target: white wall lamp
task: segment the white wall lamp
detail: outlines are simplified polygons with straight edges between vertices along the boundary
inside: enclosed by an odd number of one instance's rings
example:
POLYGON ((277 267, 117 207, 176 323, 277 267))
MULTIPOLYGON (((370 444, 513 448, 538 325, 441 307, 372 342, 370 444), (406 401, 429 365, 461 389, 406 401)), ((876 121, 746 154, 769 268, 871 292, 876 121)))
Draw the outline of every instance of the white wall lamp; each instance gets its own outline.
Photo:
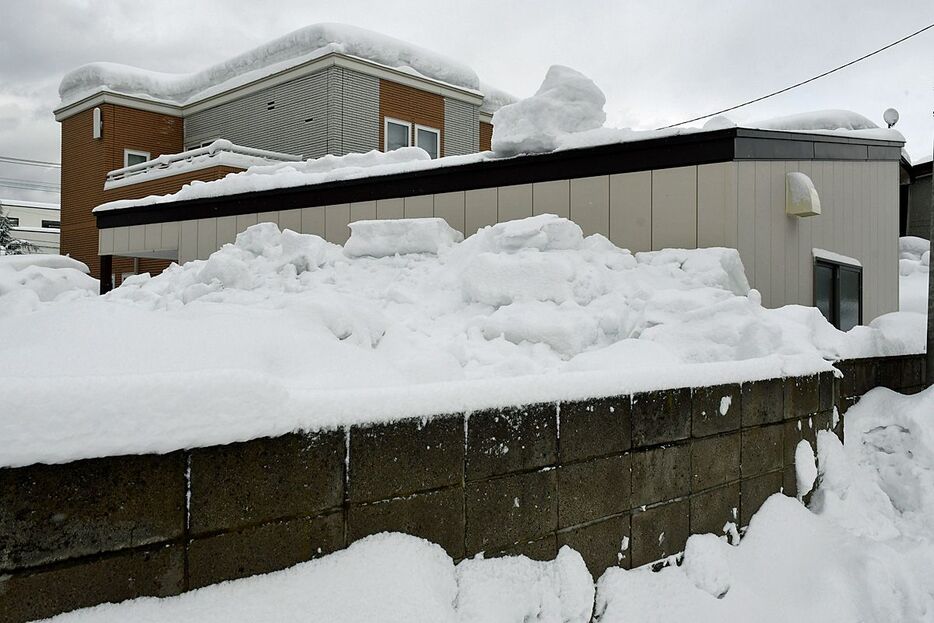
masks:
POLYGON ((821 215, 821 209, 819 195, 811 179, 806 174, 799 172, 788 172, 786 176, 786 214, 798 217, 807 217, 821 215))

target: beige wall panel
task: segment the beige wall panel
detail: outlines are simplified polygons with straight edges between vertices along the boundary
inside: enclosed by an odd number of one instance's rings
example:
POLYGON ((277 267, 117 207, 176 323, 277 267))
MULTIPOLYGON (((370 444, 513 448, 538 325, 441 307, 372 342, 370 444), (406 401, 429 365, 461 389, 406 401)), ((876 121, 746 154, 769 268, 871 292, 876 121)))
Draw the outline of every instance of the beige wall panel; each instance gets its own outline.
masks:
POLYGON ((279 211, 278 223, 281 230, 289 229, 300 234, 301 230, 301 209, 291 209, 293 210, 279 211))
POLYGON ((533 215, 544 214, 554 214, 561 217, 569 218, 570 212, 570 180, 559 180, 555 181, 533 183, 532 200, 533 215))
POLYGON ((881 243, 881 255, 885 263, 886 268, 883 274, 883 280, 889 287, 882 309, 883 314, 898 310, 898 262, 899 208, 900 202, 898 181, 899 177, 899 164, 895 162, 883 162, 879 164, 882 176, 883 201, 885 206, 883 219, 887 226, 880 227, 881 243))
POLYGON ((217 237, 216 244, 218 249, 227 244, 231 244, 235 242, 238 233, 237 226, 237 216, 226 216, 224 217, 218 217, 216 223, 217 237))
POLYGON ((114 237, 114 229, 103 229, 99 231, 99 255, 109 255, 113 253, 114 237))
POLYGON ((835 161, 832 164, 833 170, 832 177, 834 190, 833 190, 835 210, 832 237, 828 240, 832 241, 833 249, 827 250, 836 250, 841 253, 846 253, 846 221, 848 218, 848 201, 846 195, 845 177, 845 162, 835 161))
POLYGON ((193 220, 189 220, 180 222, 179 264, 184 263, 197 259, 198 249, 198 230, 197 221, 193 220))
POLYGON ((377 201, 377 219, 400 219, 404 218, 404 200, 401 198, 396 198, 394 199, 383 199, 377 201))
POLYGON ((144 225, 144 246, 146 250, 157 250, 162 248, 161 241, 161 224, 157 223, 144 225))
POLYGON ((207 219, 201 219, 197 221, 197 255, 198 259, 206 259, 218 248, 217 243, 217 218, 209 218, 207 219))
POLYGON ((697 247, 722 246, 732 248, 737 248, 737 208, 736 163, 731 162, 697 166, 697 247))
POLYGON ((118 227, 114 229, 114 235, 113 252, 116 254, 128 252, 129 248, 129 227, 118 227))
POLYGON ((521 219, 529 217, 533 215, 533 189, 531 184, 498 187, 498 221, 502 222, 521 219))
POLYGON ((180 226, 179 222, 167 222, 162 224, 161 229, 161 234, 162 248, 167 249, 178 250, 180 243, 180 226))
POLYGON ((145 250, 145 225, 135 225, 129 227, 129 250, 135 252, 145 250))
POLYGON ((269 212, 257 213, 257 223, 273 223, 278 225, 279 211, 270 211, 269 212))
POLYGON ((597 233, 609 237, 609 175, 584 178, 572 179, 570 183, 570 218, 581 227, 585 236, 597 233))
POLYGON ((794 238, 797 234, 792 231, 795 218, 787 215, 785 210, 786 162, 782 161, 773 161, 769 163, 770 169, 770 195, 771 243, 770 247, 771 253, 770 279, 772 296, 776 306, 780 305, 787 301, 788 283, 791 277, 789 268, 786 263, 786 240, 790 237, 794 238))
POLYGON ((652 247, 652 171, 609 175, 610 210, 609 219, 609 238, 616 245, 634 252, 649 251, 652 247))
POLYGON ((765 306, 772 307, 771 268, 771 176, 770 163, 766 161, 755 161, 755 200, 756 222, 755 243, 756 287, 762 293, 762 301, 765 306))
MULTIPOLYGON (((816 216, 798 219, 798 237, 794 248, 797 255, 797 289, 794 300, 797 304, 809 306, 813 306, 813 288, 812 233, 814 227, 822 216, 816 216)), ((797 165, 798 170, 809 176, 817 189, 821 170, 819 166, 815 167, 813 161, 799 161, 797 165)))
POLYGON ((243 232, 250 227, 257 224, 258 215, 254 213, 250 214, 236 215, 236 229, 237 233, 243 232))
POLYGON ((448 224, 453 228, 463 233, 465 229, 465 192, 451 192, 449 193, 438 194, 434 196, 434 216, 445 219, 448 224))
POLYGON ((755 246, 756 234, 755 219, 756 215, 755 196, 755 162, 740 162, 736 164, 737 200, 737 228, 738 236, 736 248, 738 249, 748 280, 752 286, 756 288, 756 259, 755 246))
POLYGON ((492 188, 481 189, 466 191, 465 196, 465 235, 469 236, 475 234, 479 228, 497 223, 497 188, 492 188))
POLYGON ((350 233, 348 225, 350 221, 350 204, 326 205, 325 214, 326 239, 333 243, 343 245, 349 237, 350 233))
POLYGON ((377 212, 376 205, 376 201, 355 202, 350 204, 350 217, 352 223, 360 220, 375 220, 377 212))
POLYGON ((697 244, 697 166, 666 169, 652 171, 652 249, 677 248, 695 248, 697 244))
POLYGON ((326 234, 325 220, 325 206, 320 206, 301 209, 301 233, 317 235, 323 238, 326 234))
POLYGON ((404 197, 404 218, 419 218, 432 217, 434 209, 433 206, 433 195, 419 195, 421 196, 404 197))

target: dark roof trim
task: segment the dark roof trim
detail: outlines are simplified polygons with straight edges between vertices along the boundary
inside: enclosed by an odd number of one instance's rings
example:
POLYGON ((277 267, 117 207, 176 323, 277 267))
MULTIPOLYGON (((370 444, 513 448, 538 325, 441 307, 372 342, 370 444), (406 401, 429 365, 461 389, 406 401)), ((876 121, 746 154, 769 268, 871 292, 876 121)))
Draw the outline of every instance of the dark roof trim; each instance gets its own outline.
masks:
POLYGON ((282 210, 515 185, 740 160, 899 160, 902 142, 737 128, 678 135, 642 141, 604 145, 544 154, 485 161, 418 171, 331 182, 321 184, 147 205, 96 213, 98 228, 108 228, 282 210))
POLYGON ((934 171, 934 161, 929 160, 925 162, 917 164, 911 167, 910 172, 911 179, 914 180, 921 177, 931 176, 934 171))

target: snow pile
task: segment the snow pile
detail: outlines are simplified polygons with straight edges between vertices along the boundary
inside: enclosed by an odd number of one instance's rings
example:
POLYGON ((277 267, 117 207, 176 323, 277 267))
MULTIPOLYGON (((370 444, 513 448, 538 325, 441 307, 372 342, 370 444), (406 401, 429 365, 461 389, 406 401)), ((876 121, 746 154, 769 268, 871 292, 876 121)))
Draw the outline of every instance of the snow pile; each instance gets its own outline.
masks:
POLYGON ((746 122, 739 124, 722 115, 711 117, 703 126, 703 130, 708 131, 737 127, 756 129, 825 134, 904 142, 904 136, 896 130, 889 128, 882 128, 861 114, 852 111, 837 109, 804 112, 775 118, 746 122))
POLYGON ((558 140, 561 135, 581 132, 602 127, 606 119, 604 108, 606 97, 592 80, 573 69, 558 65, 554 65, 549 68, 539 89, 532 97, 501 107, 493 116, 492 150, 501 156, 509 156, 524 153, 537 153, 553 151, 558 145, 558 140))
MULTIPOLYGON (((930 622, 934 607, 934 486, 934 389, 915 396, 903 396, 883 388, 869 392, 846 416, 846 448, 832 433, 820 431, 817 438, 818 484, 809 510, 796 501, 779 494, 769 499, 752 519, 747 532, 738 547, 712 535, 691 536, 685 549, 683 564, 659 572, 608 570, 599 581, 596 612, 600 622, 690 620, 700 623, 726 620, 847 622, 854 621, 930 622)), ((799 447, 798 456, 808 454, 813 468, 813 449, 799 447)))
POLYGON ((80 610, 50 619, 62 623, 101 623, 135 621, 161 621, 209 623, 299 622, 384 623, 521 623, 537 621, 544 623, 588 623, 593 608, 594 583, 578 553, 564 547, 553 562, 537 562, 524 557, 465 560, 456 565, 440 546, 404 534, 384 533, 361 539, 342 551, 274 573, 213 585, 178 596, 161 599, 145 598, 80 610))
POLYGON ((8 255, 0 256, 0 316, 37 310, 43 303, 70 300, 90 296, 96 296, 99 291, 99 284, 97 280, 90 277, 88 266, 67 256, 40 254, 27 255, 8 255))
POLYGON ((171 74, 140 69, 120 64, 99 62, 82 66, 66 74, 59 86, 60 106, 66 106, 100 90, 104 90, 181 105, 195 102, 209 96, 287 69, 334 52, 355 56, 383 65, 471 90, 479 90, 479 80, 474 71, 462 63, 404 41, 359 27, 342 24, 322 23, 301 28, 230 59, 197 72, 185 74, 171 74))
POLYGON ((793 306, 763 309, 758 292, 750 289, 735 249, 667 250, 633 255, 599 235, 584 237, 577 224, 551 214, 489 226, 461 242, 437 221, 417 219, 355 225, 356 242, 345 250, 316 236, 284 231, 269 223, 252 226, 206 260, 171 266, 161 276, 135 275, 105 297, 88 297, 87 290, 40 308, 4 305, 4 314, 34 311, 25 322, 0 323, 0 388, 7 408, 0 412, 0 464, 25 464, 122 453, 161 452, 346 424, 693 385, 708 385, 830 370, 832 360, 863 355, 911 352, 924 348, 923 315, 917 327, 895 313, 844 334, 830 326, 815 308, 793 306), (69 360, 73 368, 51 371, 42 361, 69 360), (100 402, 99 395, 120 388, 121 401, 100 402))
POLYGON ((930 259, 930 242, 920 237, 901 237, 899 241, 899 310, 908 312, 927 313, 929 263, 930 259))
POLYGON ((463 240, 463 235, 448 225, 447 221, 441 218, 421 218, 405 220, 363 220, 350 224, 351 235, 344 247, 344 253, 349 257, 369 256, 374 257, 384 257, 399 254, 426 253, 437 254, 440 250, 463 240))

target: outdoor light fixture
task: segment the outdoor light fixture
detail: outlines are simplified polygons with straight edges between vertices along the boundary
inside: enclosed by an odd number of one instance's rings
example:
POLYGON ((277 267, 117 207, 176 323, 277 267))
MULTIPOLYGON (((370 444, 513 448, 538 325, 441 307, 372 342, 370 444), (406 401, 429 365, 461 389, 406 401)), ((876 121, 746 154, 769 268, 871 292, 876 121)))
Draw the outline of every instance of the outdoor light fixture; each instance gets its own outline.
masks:
POLYGON ((892 128, 899 120, 899 114, 897 110, 893 108, 889 108, 884 111, 883 116, 884 121, 888 124, 888 128, 892 128))

